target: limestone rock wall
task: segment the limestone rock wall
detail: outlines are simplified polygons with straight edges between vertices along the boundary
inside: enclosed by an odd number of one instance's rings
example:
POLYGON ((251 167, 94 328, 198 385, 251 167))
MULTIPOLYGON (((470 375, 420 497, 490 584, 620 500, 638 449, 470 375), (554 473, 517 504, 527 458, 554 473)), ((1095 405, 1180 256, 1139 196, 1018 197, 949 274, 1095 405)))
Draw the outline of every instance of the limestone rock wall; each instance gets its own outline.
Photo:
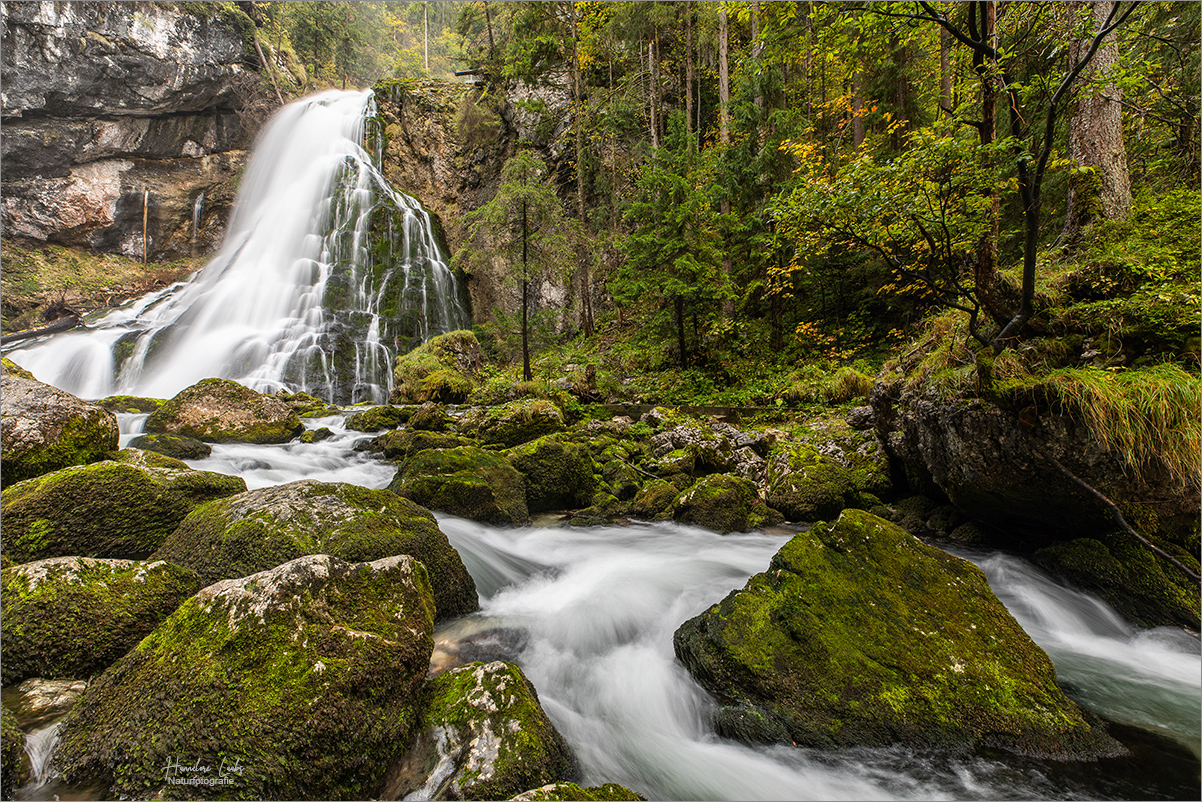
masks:
POLYGON ((34 243, 53 242, 132 256, 160 260, 210 251, 220 243, 251 137, 242 111, 259 78, 243 64, 251 21, 230 11, 203 18, 162 4, 85 2, 0 2, 3 33, 0 157, 3 167, 0 216, 6 235, 34 243), (142 241, 145 210, 147 242, 142 241))

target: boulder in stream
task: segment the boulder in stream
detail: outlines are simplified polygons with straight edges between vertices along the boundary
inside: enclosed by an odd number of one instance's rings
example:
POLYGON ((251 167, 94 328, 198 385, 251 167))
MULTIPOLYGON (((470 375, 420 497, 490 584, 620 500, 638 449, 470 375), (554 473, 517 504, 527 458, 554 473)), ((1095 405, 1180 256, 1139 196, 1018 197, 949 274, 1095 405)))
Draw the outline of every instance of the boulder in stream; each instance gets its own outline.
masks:
POLYGON ((498 525, 521 525, 528 520, 525 481, 521 474, 500 455, 469 446, 447 449, 434 449, 423 451, 401 465, 388 490, 428 508, 477 521, 498 525))
POLYGON ((720 699, 719 732, 749 742, 780 742, 822 748, 900 744, 968 750, 981 745, 1042 758, 1087 759, 1123 753, 1123 747, 1093 725, 1057 685, 1054 666, 994 596, 979 568, 924 543, 884 520, 859 510, 845 510, 833 525, 821 523, 791 539, 773 559, 768 570, 682 626, 673 637, 676 654, 692 675, 720 699))
POLYGON ((0 510, 4 523, 3 551, 16 563, 62 556, 80 556, 100 558, 145 559, 199 503, 245 491, 245 482, 239 477, 191 469, 182 462, 150 452, 124 450, 115 454, 120 459, 63 469, 9 486, 0 491, 0 510))
POLYGON ((565 802, 572 800, 587 802, 600 802, 612 800, 643 800, 644 798, 617 783, 606 783, 600 786, 582 787, 572 782, 561 782, 550 784, 521 793, 511 798, 514 802, 565 802))
POLYGON ((562 411, 553 403, 545 399, 525 398, 485 409, 476 409, 464 415, 460 422, 460 431, 478 437, 485 443, 510 447, 522 444, 546 435, 562 431, 565 427, 562 411))
POLYGON ((189 599, 128 654, 95 680, 63 721, 55 763, 69 783, 104 783, 110 796, 167 799, 365 799, 375 797, 399 743, 407 740, 420 715, 419 689, 425 677, 432 648, 433 596, 424 566, 406 554, 354 565, 327 555, 310 555, 244 578, 215 583, 189 599), (173 763, 208 771, 164 770, 173 763), (213 784, 183 784, 198 774, 213 784))
POLYGON ((468 664, 441 674, 430 682, 426 692, 429 699, 416 741, 393 770, 383 798, 394 799, 415 792, 418 798, 466 800, 505 799, 526 789, 575 776, 576 766, 567 746, 540 706, 536 690, 516 665, 499 661, 468 664))
POLYGON ((154 557, 194 569, 205 583, 252 574, 309 554, 328 554, 354 563, 406 553, 421 561, 428 572, 439 618, 447 618, 473 611, 479 606, 474 582, 429 510, 385 490, 370 489, 348 484, 303 480, 282 485, 252 490, 199 507, 189 515, 155 553, 154 557))
POLYGON ((118 447, 119 430, 115 415, 99 406, 82 400, 71 394, 34 380, 8 372, 0 379, 0 449, 3 453, 3 466, 0 481, 6 487, 16 482, 45 474, 68 466, 83 465, 100 460, 118 447))
POLYGON ((100 560, 82 557, 59 557, 8 568, 0 572, 5 611, 0 623, 4 643, 3 684, 7 686, 33 677, 55 679, 88 677, 103 670, 125 654, 202 585, 193 571, 163 562, 146 563, 123 560, 100 560))
POLYGON ((0 798, 12 800, 14 791, 23 781, 25 735, 17 725, 14 716, 5 706, 0 711, 0 798))
POLYGON ((146 433, 165 433, 189 437, 212 443, 236 442, 266 444, 287 442, 302 433, 304 428, 296 412, 285 402, 273 396, 261 394, 229 379, 210 378, 202 380, 180 392, 147 418, 144 428, 146 433))
POLYGON ((727 474, 711 474, 700 479, 673 499, 671 508, 675 519, 681 522, 707 528, 722 533, 743 532, 769 525, 780 523, 783 519, 779 512, 767 506, 759 499, 755 486, 749 481, 741 477, 727 474))
POLYGON ((180 460, 193 459, 205 459, 211 456, 212 450, 210 445, 194 438, 161 433, 139 435, 131 440, 128 444, 128 448, 137 449, 154 452, 180 460))
POLYGON ((527 507, 531 513, 552 510, 584 507, 590 503, 596 486, 594 475, 595 467, 588 448, 574 443, 561 441, 552 435, 508 449, 504 455, 525 479, 527 507))

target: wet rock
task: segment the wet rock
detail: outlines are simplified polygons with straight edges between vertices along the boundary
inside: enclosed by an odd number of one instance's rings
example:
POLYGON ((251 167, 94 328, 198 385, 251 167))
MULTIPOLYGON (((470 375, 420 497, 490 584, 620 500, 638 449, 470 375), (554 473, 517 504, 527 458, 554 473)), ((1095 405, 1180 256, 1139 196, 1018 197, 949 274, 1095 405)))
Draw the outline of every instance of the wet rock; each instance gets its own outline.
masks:
POLYGON ((892 486, 887 459, 875 439, 849 431, 844 424, 841 429, 836 429, 805 440, 783 443, 768 460, 766 473, 768 505, 780 510, 789 521, 810 521, 833 518, 846 507, 869 508, 880 503, 880 496, 888 494, 892 486))
POLYGON ((352 414, 346 421, 346 429, 363 432, 373 432, 388 429, 393 429, 409 420, 413 410, 399 407, 383 405, 352 414))
POLYGON ((587 448, 570 442, 562 442, 552 435, 507 450, 504 455, 525 479, 527 507, 530 513, 581 507, 589 505, 595 489, 594 464, 587 448))
POLYGON ((25 736, 16 724, 14 715, 4 706, 0 711, 0 797, 12 800, 14 791, 24 782, 24 752, 25 736))
POLYGON ((155 553, 153 559, 169 561, 195 570, 205 584, 235 577, 242 577, 310 554, 328 554, 354 563, 407 553, 422 562, 429 574, 439 617, 448 618, 475 610, 478 604, 474 582, 432 515, 417 504, 383 490, 374 490, 348 484, 304 480, 296 482, 253 490, 199 507, 189 515, 155 553))
POLYGON ((452 421, 442 405, 431 402, 426 402, 415 411, 409 421, 409 428, 419 431, 442 432, 448 429, 452 421))
POLYGON ((144 428, 147 433, 163 433, 189 437, 207 442, 217 443, 236 442, 266 444, 289 442, 305 429, 298 416, 289 406, 273 396, 261 394, 228 379, 210 378, 203 380, 180 392, 147 418, 144 428))
POLYGON ((95 402, 99 406, 113 412, 140 413, 150 413, 161 407, 166 402, 162 399, 158 399, 123 395, 105 397, 95 402))
POLYGON ((698 681, 732 709, 719 718, 730 728, 726 734, 749 741, 778 740, 819 748, 900 744, 970 750, 981 745, 1044 758, 1087 759, 1123 753, 1121 746, 1091 724, 1057 686, 1054 667, 990 591, 984 576, 975 566, 930 547, 891 524, 862 511, 848 509, 833 525, 819 524, 789 541, 775 556, 767 572, 752 577, 745 587, 678 628, 673 642, 678 657, 698 681))
POLYGON ((565 427, 562 413, 552 402, 542 399, 526 398, 483 410, 477 410, 461 419, 460 426, 461 432, 478 438, 487 444, 495 444, 511 447, 525 443, 546 435, 563 431, 565 427))
POLYGON ((0 376, 11 376, 36 381, 32 373, 18 365, 7 357, 0 357, 0 376))
POLYGON ((678 489, 669 482, 661 479, 650 481, 640 489, 634 499, 632 506, 632 513, 640 518, 651 519, 670 510, 673 502, 679 493, 678 489))
POLYGON ((321 442, 334 436, 333 431, 326 427, 322 427, 317 429, 307 430, 299 437, 299 442, 307 444, 311 444, 321 442))
POLYGON ((280 391, 275 395, 290 407, 302 418, 327 417, 340 414, 341 410, 325 401, 305 392, 288 393, 284 391, 280 391))
POLYGON ((723 474, 714 474, 702 478, 677 496, 672 503, 672 515, 677 521, 707 528, 722 533, 743 532, 769 525, 780 523, 783 519, 779 513, 766 507, 759 498, 755 487, 744 478, 723 474))
POLYGON ((211 456, 212 450, 211 446, 195 438, 164 434, 148 434, 133 438, 128 444, 128 448, 137 449, 154 452, 180 460, 195 459, 205 459, 211 456))
POLYGON ((11 702, 7 702, 16 718, 19 725, 28 730, 38 729, 63 716, 83 693, 87 686, 87 681, 70 679, 58 680, 31 678, 20 683, 16 688, 11 702))
POLYGON ((395 799, 414 792, 418 798, 502 800, 530 787, 573 777, 577 771, 565 742, 541 709, 535 689, 516 665, 497 661, 489 663, 474 663, 447 671, 430 682, 429 699, 417 741, 394 772, 393 782, 386 789, 384 799, 395 799), (426 774, 420 786, 412 787, 414 778, 426 774))
POLYGON ((74 468, 67 468, 6 487, 0 494, 0 509, 4 522, 3 552, 18 563, 46 558, 74 555, 101 558, 143 559, 153 552, 198 504, 245 491, 245 482, 239 477, 194 470, 170 458, 148 452, 126 450, 118 453, 121 461, 107 461, 74 468))
POLYGON ((587 802, 599 802, 603 800, 641 800, 645 798, 616 783, 606 783, 600 786, 582 787, 574 783, 561 782, 550 784, 524 792, 510 799, 521 802, 554 802, 572 800, 583 800, 587 802))
POLYGON ((480 346, 472 331, 462 330, 436 336, 409 352, 398 357, 394 371, 394 388, 390 397, 392 403, 417 403, 432 402, 457 404, 465 402, 473 387, 472 377, 480 364, 480 346))
POLYGON ((122 560, 99 560, 81 557, 59 557, 20 565, 0 572, 5 608, 1 623, 4 643, 3 682, 6 686, 33 677, 54 679, 88 677, 106 668, 132 648, 183 601, 202 587, 199 578, 191 570, 161 562, 146 563, 122 560))
POLYGON ((103 459, 108 452, 116 450, 119 439, 119 429, 113 413, 48 385, 7 372, 0 380, 0 446, 4 461, 1 477, 4 486, 70 466, 82 465, 103 459))
POLYGON ((388 489, 427 508, 478 521, 498 525, 520 525, 528 521, 525 481, 520 473, 502 456, 471 446, 447 449, 432 449, 421 452, 401 465, 388 489))
POLYGON ((860 406, 854 408, 849 411, 846 417, 846 422, 851 429, 858 431, 864 431, 871 430, 873 426, 873 415, 871 406, 860 406))
POLYGON ((104 783, 110 796, 171 799, 217 798, 362 799, 375 797, 399 743, 408 737, 421 714, 417 694, 424 679, 432 646, 433 595, 423 566, 407 554, 355 565, 327 555, 310 555, 251 576, 212 584, 189 599, 128 654, 92 682, 63 722, 55 763, 69 783, 104 783), (209 767, 209 776, 229 778, 229 785, 176 785, 166 781, 164 767, 172 760, 209 767))
POLYGON ((447 449, 470 445, 479 445, 479 441, 451 433, 439 432, 427 432, 410 429, 388 431, 371 440, 356 446, 356 450, 379 454, 387 459, 401 461, 428 449, 447 449))

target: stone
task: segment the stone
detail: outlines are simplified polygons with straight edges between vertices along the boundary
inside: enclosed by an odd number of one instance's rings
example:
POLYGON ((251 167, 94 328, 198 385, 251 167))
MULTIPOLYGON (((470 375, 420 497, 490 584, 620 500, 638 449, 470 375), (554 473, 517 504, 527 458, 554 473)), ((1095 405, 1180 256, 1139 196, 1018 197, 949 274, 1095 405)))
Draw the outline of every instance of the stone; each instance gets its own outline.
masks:
POLYGON ((0 357, 0 376, 10 376, 37 381, 32 373, 18 365, 7 357, 0 357))
POLYGON ((755 487, 746 479, 726 474, 714 474, 700 478, 672 500, 672 515, 678 522, 704 527, 721 533, 742 532, 781 521, 781 515, 769 513, 759 498, 755 487))
POLYGON ((367 432, 373 432, 388 429, 393 429, 409 420, 413 410, 394 406, 382 405, 352 414, 346 421, 346 428, 354 431, 367 432))
POLYGON ((14 792, 24 781, 25 736, 16 724, 14 715, 4 706, 0 711, 0 796, 4 799, 13 799, 14 792))
POLYGON ((479 441, 451 433, 435 432, 428 432, 410 429, 387 431, 372 440, 356 446, 356 450, 379 454, 387 459, 401 461, 428 449, 448 449, 468 445, 479 445, 479 441))
POLYGON ((275 397, 258 393, 232 380, 209 377, 180 392, 147 418, 144 429, 147 433, 163 433, 189 437, 211 443, 241 442, 245 443, 268 444, 288 442, 302 433, 304 427, 295 411, 275 397))
POLYGON ((318 443, 328 439, 334 436, 334 432, 325 426, 320 428, 307 430, 299 437, 299 442, 309 444, 318 443))
POLYGON ((530 513, 582 507, 589 505, 596 486, 594 475, 595 466, 587 448, 570 442, 562 442, 552 435, 507 450, 504 455, 525 480, 527 507, 530 513))
POLYGON ((452 422, 444 407, 434 402, 426 402, 417 409, 410 418, 408 424, 409 428, 417 431, 438 432, 446 431, 452 422))
POLYGON ((789 521, 811 521, 833 518, 846 507, 869 508, 880 503, 880 497, 889 493, 892 487, 888 464, 884 453, 874 439, 852 432, 843 423, 842 428, 802 440, 780 444, 768 460, 765 473, 768 505, 780 510, 789 521))
POLYGON ((141 413, 150 413, 156 410, 166 402, 160 399, 120 395, 103 398, 94 403, 112 412, 141 413))
POLYGON ((69 784, 102 784, 108 796, 169 799, 227 798, 268 799, 367 799, 376 796, 399 743, 409 738, 422 709, 417 695, 425 677, 433 645, 434 599, 424 566, 408 554, 365 563, 348 563, 328 555, 310 555, 251 576, 211 584, 186 601, 133 650, 96 679, 63 721, 55 763, 69 784), (208 768, 207 777, 229 779, 229 785, 174 785, 163 768, 172 760, 208 768))
POLYGON ((471 663, 442 673, 429 682, 429 698, 416 741, 394 770, 395 779, 382 798, 395 799, 412 794, 422 799, 483 800, 504 799, 531 787, 574 777, 577 771, 569 749, 540 706, 536 690, 515 664, 496 661, 488 663, 471 663), (413 779, 425 775, 425 781, 417 787, 413 779))
POLYGON ((5 703, 16 717, 17 723, 25 729, 32 730, 48 725, 68 712, 78 698, 82 695, 88 684, 86 680, 58 680, 30 678, 17 685, 9 701, 5 703))
POLYGON ((0 479, 4 486, 70 466, 82 465, 103 459, 108 452, 116 450, 119 440, 119 430, 115 416, 111 412, 56 388, 9 373, 0 378, 0 448, 3 452, 3 469, 0 479))
POLYGON ((681 626, 673 637, 676 654, 697 681, 713 693, 726 709, 719 717, 725 735, 747 741, 773 741, 823 749, 900 743, 915 748, 937 747, 966 752, 984 746, 1042 758, 1089 760, 1126 751, 1087 718, 1057 685, 1054 666, 993 595, 982 572, 972 564, 928 546, 897 527, 865 512, 848 508, 834 524, 821 523, 791 539, 773 559, 767 571, 752 577, 747 585, 681 626))
POLYGON ((140 559, 147 558, 198 504, 244 491, 246 487, 243 479, 222 474, 192 470, 184 464, 150 452, 127 452, 119 452, 123 461, 105 461, 86 466, 67 468, 11 485, 0 491, 0 510, 4 523, 3 552, 18 563, 53 557, 78 556, 98 558, 140 559))
POLYGON ((524 792, 510 799, 520 802, 565 802, 569 800, 583 800, 587 802, 600 802, 604 800, 643 800, 644 798, 617 783, 606 783, 600 786, 582 787, 574 783, 561 782, 550 784, 524 792))
POLYGON ((472 377, 478 368, 481 357, 479 342, 471 331, 459 330, 433 337, 412 350, 397 357, 394 372, 394 388, 390 397, 392 403, 422 403, 429 402, 458 404, 466 401, 473 388, 472 377))
POLYGON ((165 434, 149 434, 137 436, 128 442, 128 448, 150 451, 181 460, 194 459, 194 460, 205 459, 211 456, 212 450, 210 445, 194 438, 165 434))
POLYGON ((1 624, 4 644, 3 685, 11 685, 33 677, 50 679, 85 678, 100 672, 124 655, 201 586, 198 576, 190 570, 161 562, 146 563, 122 560, 100 560, 82 557, 59 557, 27 563, 0 571, 5 609, 1 624))
POLYGON ((513 447, 565 429, 562 412, 551 402, 545 399, 525 398, 482 410, 477 410, 461 419, 460 432, 479 438, 483 443, 513 447))
POLYGON ((368 561, 407 553, 423 563, 432 583, 438 618, 448 618, 474 611, 478 606, 475 583, 429 511, 388 491, 370 489, 348 484, 303 480, 282 485, 257 489, 201 506, 188 515, 152 557, 195 569, 204 584, 252 574, 306 555, 326 554, 352 562, 368 561))
POLYGON ((502 456, 471 446, 446 449, 423 450, 401 465, 388 490, 430 509, 490 524, 516 526, 527 522, 529 515, 524 477, 502 456))

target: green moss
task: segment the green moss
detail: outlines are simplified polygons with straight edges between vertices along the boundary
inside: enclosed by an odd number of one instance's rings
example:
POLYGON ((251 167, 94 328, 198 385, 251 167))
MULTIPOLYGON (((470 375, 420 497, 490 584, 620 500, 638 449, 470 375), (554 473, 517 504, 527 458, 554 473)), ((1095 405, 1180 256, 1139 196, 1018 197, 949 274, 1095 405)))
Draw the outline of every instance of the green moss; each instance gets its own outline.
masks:
POLYGON ((650 519, 670 509, 673 501, 680 492, 677 487, 665 480, 653 480, 639 490, 633 501, 632 510, 633 514, 641 518, 650 519))
POLYGON ((388 489, 425 507, 473 520, 500 525, 520 525, 528 519, 525 482, 521 474, 501 456, 469 445, 456 448, 422 451, 401 465, 388 489))
POLYGON ((418 400, 425 401, 436 401, 442 403, 460 404, 465 402, 471 394, 473 387, 471 380, 456 370, 448 369, 440 369, 430 373, 422 380, 418 394, 418 400))
POLYGON ((1089 725, 1081 712, 1059 689, 1051 662, 995 598, 976 566, 927 546, 895 526, 867 513, 848 509, 832 527, 822 523, 790 540, 775 556, 767 572, 752 577, 745 587, 682 626, 673 638, 677 654, 693 675, 726 704, 748 706, 783 729, 796 744, 823 747, 901 743, 969 750, 979 744, 1042 757, 1088 758, 1122 749, 1089 725))
POLYGON ((480 358, 480 346, 473 332, 466 330, 451 332, 432 338, 406 354, 397 357, 394 373, 394 387, 391 398, 393 402, 420 402, 435 400, 444 403, 462 403, 472 391, 471 375, 477 369, 480 358))
MULTIPOLYGON (((120 434, 114 415, 94 405, 85 405, 82 409, 47 427, 39 441, 27 440, 19 446, 5 444, 3 471, 0 475, 0 483, 5 488, 17 482, 39 476, 71 466, 85 465, 104 459, 108 453, 117 449, 120 434)), ((9 382, 22 380, 6 378, 4 392, 8 394, 16 389, 9 382)), ((48 398, 46 404, 54 402, 48 398)))
POLYGON ((206 585, 223 579, 241 577, 276 566, 305 555, 327 554, 352 562, 368 561, 405 553, 423 562, 431 577, 440 619, 472 612, 478 605, 474 582, 428 510, 390 492, 340 483, 326 483, 307 480, 274 487, 262 488, 200 506, 188 515, 152 556, 194 569, 206 585))
POLYGON ((302 418, 325 417, 340 414, 341 410, 325 401, 305 392, 298 392, 288 395, 278 396, 302 418))
POLYGON ((238 442, 267 444, 287 442, 302 433, 304 428, 297 414, 278 398, 258 393, 231 380, 210 377, 188 387, 150 414, 144 425, 144 432, 174 434, 215 443, 238 442))
POLYGON ((389 429, 393 429, 409 420, 413 410, 406 408, 391 406, 377 406, 364 411, 353 414, 346 420, 346 429, 363 432, 371 432, 389 429))
POLYGON ((790 521, 810 521, 833 518, 846 507, 867 508, 879 503, 879 497, 891 489, 888 467, 878 445, 869 442, 866 449, 841 449, 842 459, 822 453, 814 442, 792 442, 770 457, 768 465, 768 505, 781 511, 790 521))
POLYGON ((468 664, 440 675, 432 681, 423 725, 429 731, 443 730, 450 745, 465 744, 472 753, 463 756, 449 783, 453 798, 490 800, 507 798, 525 789, 572 777, 575 768, 565 743, 540 706, 536 690, 517 666, 501 662, 468 664))
POLYGON ((703 527, 722 533, 748 531, 771 517, 764 511, 757 512, 753 525, 753 508, 759 500, 755 486, 749 481, 741 477, 724 474, 713 474, 700 479, 676 497, 672 503, 673 517, 680 522, 703 527))
POLYGON ((309 557, 242 581, 206 589, 185 602, 134 649, 91 684, 64 720, 55 762, 69 783, 106 784, 109 796, 175 799, 216 798, 259 799, 367 799, 375 795, 399 743, 405 742, 418 717, 416 693, 425 676, 432 647, 433 600, 425 568, 409 556, 353 566, 324 555, 309 557), (184 786, 164 784, 164 767, 170 758, 213 767, 239 765, 231 786, 184 786))
POLYGON ((594 463, 587 449, 573 443, 564 443, 551 435, 510 449, 504 453, 507 459, 525 479, 527 508, 532 512, 583 507, 589 504, 595 489, 594 463))
POLYGON ((25 735, 17 726, 14 715, 5 707, 0 709, 0 797, 12 800, 14 791, 24 780, 25 735))
POLYGON ((562 412, 549 400, 526 398, 489 408, 473 418, 465 418, 461 423, 461 428, 466 426, 469 434, 473 434, 487 444, 496 444, 511 447, 551 434, 562 431, 565 427, 562 412))
POLYGON ((147 558, 197 504, 246 490, 241 478, 206 472, 144 467, 125 463, 104 462, 82 467, 64 469, 5 488, 0 495, 0 506, 4 521, 3 551, 18 563, 59 556, 111 557, 133 559, 147 558))
POLYGON ((167 434, 140 435, 129 442, 127 447, 131 448, 154 452, 180 460, 191 459, 204 459, 210 457, 212 451, 211 446, 197 439, 167 434))
POLYGON ((447 430, 453 421, 442 406, 428 401, 415 411, 409 421, 409 428, 416 430, 432 432, 442 432, 447 430))
POLYGON ((321 442, 334 436, 333 431, 326 427, 322 427, 317 429, 308 430, 301 435, 298 442, 309 444, 321 442))
POLYGON ((152 413, 166 403, 163 399, 159 399, 122 395, 105 397, 95 403, 99 406, 113 412, 142 413, 152 413))
POLYGON ((566 802, 570 800, 582 800, 586 802, 600 802, 608 800, 641 800, 645 798, 616 783, 606 783, 600 786, 582 787, 574 783, 561 782, 548 785, 525 792, 512 799, 517 800, 535 802, 566 802))
POLYGON ((202 587, 199 578, 190 570, 170 564, 95 560, 73 556, 24 564, 0 572, 5 609, 2 624, 4 646, 3 683, 9 686, 30 677, 53 678, 85 678, 101 671, 132 648, 183 601, 202 587))
POLYGON ((450 433, 420 431, 411 429, 388 431, 363 446, 362 450, 372 453, 377 453, 391 460, 403 461, 419 452, 429 449, 448 449, 468 445, 478 445, 478 441, 450 433))
POLYGON ((0 357, 0 374, 5 375, 12 375, 21 378, 32 380, 36 380, 32 373, 18 365, 7 357, 0 357))

